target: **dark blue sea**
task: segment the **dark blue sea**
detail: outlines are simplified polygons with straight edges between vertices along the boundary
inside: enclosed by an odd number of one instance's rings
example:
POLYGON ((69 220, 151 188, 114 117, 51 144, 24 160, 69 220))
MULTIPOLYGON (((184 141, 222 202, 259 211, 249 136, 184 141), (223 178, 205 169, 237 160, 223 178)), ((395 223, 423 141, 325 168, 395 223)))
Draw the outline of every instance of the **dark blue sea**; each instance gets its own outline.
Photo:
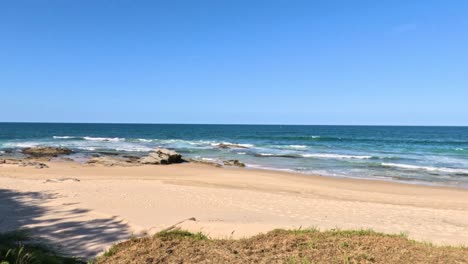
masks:
POLYGON ((21 148, 33 146, 62 146, 75 150, 74 159, 80 160, 97 153, 108 153, 143 156, 156 147, 163 147, 177 150, 188 158, 202 159, 216 161, 230 159, 237 159, 245 163, 251 168, 259 168, 294 171, 306 174, 318 174, 339 177, 349 177, 400 181, 421 184, 446 185, 468 188, 468 127, 408 127, 386 126, 301 126, 279 125, 195 125, 151 124, 69 124, 47 123, 0 123, 0 155, 19 155, 21 148), (219 148, 220 143, 239 145, 231 148, 219 148))

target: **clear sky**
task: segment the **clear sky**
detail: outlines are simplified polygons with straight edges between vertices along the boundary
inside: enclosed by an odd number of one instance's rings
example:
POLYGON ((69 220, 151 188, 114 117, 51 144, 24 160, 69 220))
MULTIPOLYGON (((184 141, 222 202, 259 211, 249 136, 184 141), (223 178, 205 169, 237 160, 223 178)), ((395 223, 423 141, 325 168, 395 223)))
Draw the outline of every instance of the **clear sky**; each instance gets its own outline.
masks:
POLYGON ((0 121, 175 123, 331 124, 450 125, 468 125, 468 1, 395 0, 391 1, 274 1, 224 1, 220 0, 206 1, 122 1, 4 0, 0 5, 0 121))

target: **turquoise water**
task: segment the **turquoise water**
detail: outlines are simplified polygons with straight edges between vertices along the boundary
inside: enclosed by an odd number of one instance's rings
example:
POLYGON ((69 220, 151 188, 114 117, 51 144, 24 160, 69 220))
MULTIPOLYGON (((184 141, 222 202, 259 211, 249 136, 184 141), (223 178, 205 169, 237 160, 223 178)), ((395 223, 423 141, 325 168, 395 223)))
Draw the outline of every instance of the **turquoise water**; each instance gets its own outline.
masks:
POLYGON ((151 124, 60 124, 30 123, 0 123, 0 155, 17 155, 21 148, 32 146, 61 146, 70 148, 76 151, 73 157, 79 159, 97 153, 111 153, 142 156, 155 147, 164 147, 177 150, 186 157, 211 160, 238 159, 252 168, 264 168, 334 176, 392 180, 416 183, 468 187, 468 127, 397 127, 375 126, 317 126, 247 125, 173 125, 151 124), (241 144, 242 148, 220 149, 216 144, 223 143, 241 144))

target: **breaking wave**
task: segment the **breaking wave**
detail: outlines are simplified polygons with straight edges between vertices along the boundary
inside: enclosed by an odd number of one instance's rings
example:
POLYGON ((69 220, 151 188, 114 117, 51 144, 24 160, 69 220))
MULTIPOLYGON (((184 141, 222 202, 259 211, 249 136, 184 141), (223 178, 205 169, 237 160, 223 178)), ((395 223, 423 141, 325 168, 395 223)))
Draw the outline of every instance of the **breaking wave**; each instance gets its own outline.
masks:
POLYGON ((308 158, 316 158, 335 159, 370 159, 374 158, 373 156, 363 155, 351 155, 333 154, 324 153, 322 154, 304 154, 301 156, 308 158))
POLYGON ((447 173, 468 175, 468 169, 451 168, 441 167, 421 166, 404 164, 390 163, 382 163, 381 165, 384 167, 390 167, 408 170, 413 170, 418 171, 422 170, 426 171, 441 172, 447 173))

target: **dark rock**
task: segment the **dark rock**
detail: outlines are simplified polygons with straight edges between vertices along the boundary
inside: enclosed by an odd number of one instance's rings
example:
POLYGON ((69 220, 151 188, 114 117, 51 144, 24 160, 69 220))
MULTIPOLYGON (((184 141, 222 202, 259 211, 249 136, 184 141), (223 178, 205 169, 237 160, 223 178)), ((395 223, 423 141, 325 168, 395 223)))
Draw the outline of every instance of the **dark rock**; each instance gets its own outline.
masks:
POLYGON ((247 149, 248 147, 241 145, 237 144, 225 143, 220 143, 216 145, 219 148, 224 149, 239 148, 243 149, 247 149))
POLYGON ((68 155, 74 152, 70 149, 58 147, 29 147, 31 148, 26 148, 22 150, 22 153, 37 157, 40 156, 48 156, 55 157, 59 155, 68 155))
POLYGON ((13 149, 9 148, 5 149, 2 149, 0 152, 0 154, 10 154, 14 152, 13 149))
POLYGON ((58 159, 59 161, 68 162, 74 162, 74 160, 70 158, 64 157, 58 159))
POLYGON ((124 156, 122 157, 127 159, 127 162, 132 163, 138 163, 140 159, 140 157, 132 156, 124 156))
POLYGON ((223 162, 223 164, 226 166, 230 166, 245 167, 246 165, 238 160, 228 160, 223 162))
POLYGON ((9 158, 5 158, 7 159, 0 159, 0 164, 18 164, 22 161, 18 159, 9 158))
POLYGON ((104 151, 99 151, 98 153, 102 155, 109 156, 119 156, 120 154, 116 152, 104 151))
POLYGON ((175 152, 176 151, 161 148, 157 148, 153 151, 147 156, 139 159, 140 164, 165 164, 180 163, 184 161, 179 153, 175 152))

